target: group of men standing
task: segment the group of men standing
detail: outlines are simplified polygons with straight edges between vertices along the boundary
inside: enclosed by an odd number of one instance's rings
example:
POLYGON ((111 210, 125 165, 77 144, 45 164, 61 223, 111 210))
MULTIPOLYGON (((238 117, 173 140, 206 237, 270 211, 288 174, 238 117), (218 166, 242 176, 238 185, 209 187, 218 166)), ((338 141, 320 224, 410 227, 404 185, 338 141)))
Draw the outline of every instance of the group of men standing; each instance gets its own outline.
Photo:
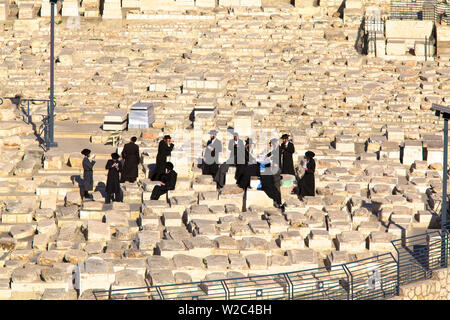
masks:
MULTIPOLYGON (((122 161, 119 161, 120 157, 118 153, 111 153, 111 159, 107 161, 105 168, 108 171, 105 192, 106 194, 105 203, 110 203, 111 200, 122 202, 123 200, 123 194, 119 183, 130 182, 135 182, 138 176, 138 166, 140 162, 139 146, 136 144, 137 138, 132 136, 130 143, 125 144, 122 153, 122 161)), ((91 154, 91 150, 87 149, 83 149, 81 153, 85 156, 82 162, 83 170, 83 196, 86 198, 92 198, 88 191, 93 190, 93 168, 96 162, 95 159, 95 155, 91 154)))
MULTIPOLYGON (((202 173, 213 177, 220 189, 225 183, 225 177, 230 165, 236 167, 235 174, 236 184, 246 190, 250 188, 251 176, 259 176, 261 182, 259 188, 265 192, 274 202, 274 206, 284 211, 286 204, 282 203, 280 189, 282 174, 288 174, 296 176, 298 186, 297 191, 301 199, 305 196, 315 196, 314 174, 315 168, 314 153, 310 151, 305 153, 306 162, 302 164, 300 170, 295 171, 293 157, 295 147, 287 134, 283 134, 281 138, 282 142, 275 138, 269 141, 270 151, 258 157, 252 155, 251 148, 254 144, 250 138, 245 139, 245 145, 237 133, 233 133, 233 138, 229 141, 228 148, 230 155, 229 159, 223 164, 219 164, 219 156, 222 151, 222 143, 217 137, 217 131, 212 129, 203 154, 202 173)), ((136 143, 137 137, 132 137, 130 142, 125 145, 122 152, 122 161, 119 161, 119 154, 113 152, 105 167, 108 172, 106 187, 106 204, 112 201, 123 201, 123 195, 119 183, 130 182, 135 182, 138 176, 138 166, 140 162, 139 147, 136 143)), ((160 182, 153 188, 151 199, 158 200, 160 196, 175 188, 177 177, 173 164, 167 161, 174 147, 171 136, 166 134, 159 143, 155 167, 150 176, 150 180, 160 182)), ((88 148, 80 152, 85 156, 83 160, 84 178, 83 185, 84 197, 91 198, 89 191, 93 189, 93 168, 95 164, 95 157, 88 148)))
POLYGON ((288 174, 296 176, 298 186, 297 193, 301 199, 305 196, 315 196, 314 174, 315 168, 314 153, 310 151, 305 153, 306 163, 302 166, 301 175, 297 174, 294 166, 293 155, 295 152, 295 147, 288 134, 283 134, 281 138, 282 142, 275 138, 270 140, 270 152, 259 157, 254 157, 251 152, 251 148, 253 145, 251 138, 246 139, 245 143, 240 139, 238 133, 233 133, 233 139, 229 140, 228 148, 230 155, 229 159, 223 164, 219 164, 219 155, 222 150, 222 145, 221 141, 217 139, 217 130, 211 130, 209 139, 203 157, 203 174, 207 174, 212 175, 219 188, 225 184, 225 176, 229 166, 236 166, 235 177, 237 185, 244 189, 249 189, 252 175, 260 177, 261 183, 260 187, 274 202, 274 206, 284 211, 286 204, 282 204, 280 188, 282 179, 281 174, 288 174))

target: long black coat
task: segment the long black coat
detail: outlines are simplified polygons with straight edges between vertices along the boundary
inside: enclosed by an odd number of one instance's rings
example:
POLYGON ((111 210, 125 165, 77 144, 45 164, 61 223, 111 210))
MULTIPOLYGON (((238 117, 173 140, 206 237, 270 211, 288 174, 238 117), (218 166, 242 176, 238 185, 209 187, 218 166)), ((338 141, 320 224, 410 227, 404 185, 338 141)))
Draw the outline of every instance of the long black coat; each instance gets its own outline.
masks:
POLYGON ((289 174, 294 175, 295 173, 293 161, 293 155, 295 151, 295 148, 292 142, 288 141, 287 147, 283 142, 280 147, 281 157, 281 166, 282 170, 281 173, 284 174, 289 174))
POLYGON ((120 192, 120 184, 119 175, 123 168, 122 169, 122 164, 120 161, 108 160, 106 165, 105 167, 108 171, 106 186, 105 192, 111 194, 120 192), (118 163, 118 168, 112 167, 113 163, 118 163))
POLYGON ((93 166, 97 163, 93 160, 89 160, 88 156, 83 158, 82 165, 84 170, 83 175, 83 190, 85 191, 89 191, 93 190, 93 166))
POLYGON ((299 187, 300 197, 309 196, 315 196, 315 178, 314 174, 315 168, 315 161, 316 160, 312 159, 307 163, 307 168, 306 168, 304 176, 301 178, 299 187))
POLYGON ((122 174, 122 181, 127 180, 135 180, 138 176, 138 165, 140 162, 139 146, 132 142, 125 144, 122 153, 122 158, 125 159, 122 174))
POLYGON ((244 151, 245 147, 243 141, 240 139, 237 140, 237 144, 234 143, 235 139, 231 139, 229 142, 228 149, 230 152, 229 164, 238 165, 238 164, 243 164, 245 156, 244 151), (239 159, 239 163, 238 162, 239 159))
POLYGON ((161 195, 165 194, 168 190, 174 190, 175 188, 176 183, 177 179, 177 173, 173 170, 171 170, 168 174, 164 173, 161 178, 161 182, 165 183, 164 187, 163 185, 156 185, 153 189, 151 197, 152 200, 157 200, 159 199, 161 195))
POLYGON ((161 140, 158 146, 158 151, 156 159, 156 166, 154 172, 152 173, 151 180, 155 181, 155 180, 159 181, 161 178, 163 174, 165 174, 166 167, 167 157, 171 155, 171 151, 173 150, 174 144, 172 143, 171 142, 170 146, 163 140, 161 140))
POLYGON ((165 183, 164 189, 169 190, 174 190, 176 185, 177 179, 177 173, 173 170, 172 170, 168 173, 164 174, 161 180, 161 181, 165 183))
POLYGON ((235 174, 236 184, 244 188, 249 186, 250 180, 251 175, 257 176, 259 167, 256 166, 256 161, 252 155, 250 154, 248 149, 245 149, 245 163, 243 164, 237 164, 235 174), (249 162, 253 164, 255 165, 252 168, 249 164, 249 162))
POLYGON ((213 144, 212 140, 208 140, 206 150, 205 148, 204 156, 206 160, 205 160, 203 168, 203 174, 207 175, 211 175, 215 176, 218 170, 219 156, 220 152, 222 152, 222 145, 220 140, 216 139, 215 140, 213 144), (208 146, 210 146, 215 149, 211 151, 208 147, 208 146))

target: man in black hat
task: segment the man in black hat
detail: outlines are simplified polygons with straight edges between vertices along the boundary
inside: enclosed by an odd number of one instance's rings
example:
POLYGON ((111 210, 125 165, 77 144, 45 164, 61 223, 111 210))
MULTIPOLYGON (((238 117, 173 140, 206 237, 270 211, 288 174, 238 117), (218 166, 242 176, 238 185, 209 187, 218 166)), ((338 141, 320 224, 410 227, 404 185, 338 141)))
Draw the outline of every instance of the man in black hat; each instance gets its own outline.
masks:
POLYGON ((122 153, 122 157, 124 161, 124 165, 121 180, 122 183, 126 181, 135 182, 138 176, 138 166, 140 162, 140 158, 139 147, 136 143, 137 139, 136 137, 132 137, 129 143, 125 144, 122 153))
POLYGON ((245 160, 245 156, 244 145, 243 141, 239 138, 238 132, 234 132, 233 135, 233 139, 230 139, 228 146, 228 150, 230 150, 230 156, 227 162, 227 163, 231 165, 236 166, 239 164, 244 164, 245 160))
POLYGON ((152 174, 151 179, 153 181, 160 181, 162 176, 165 172, 166 168, 167 157, 169 157, 174 147, 174 144, 172 143, 172 139, 170 135, 165 135, 161 141, 160 142, 158 147, 158 151, 156 159, 156 166, 152 174))
POLYGON ((115 153, 111 153, 111 159, 107 161, 107 163, 105 167, 108 171, 106 187, 105 189, 106 195, 105 203, 109 204, 114 194, 114 201, 122 202, 123 200, 122 192, 120 186, 119 174, 122 170, 122 165, 119 159, 119 154, 115 153))
POLYGON ((161 179, 161 183, 160 184, 155 186, 153 189, 151 196, 151 200, 157 200, 159 199, 161 195, 165 194, 168 190, 174 190, 175 188, 176 183, 177 179, 177 173, 173 170, 174 166, 171 162, 167 162, 166 165, 166 170, 161 179))
POLYGON ((212 130, 208 133, 210 133, 210 140, 207 141, 207 145, 204 152, 203 163, 204 163, 203 168, 203 174, 208 175, 212 175, 214 178, 218 170, 219 156, 220 152, 222 152, 222 145, 221 141, 216 138, 217 134, 217 130, 212 130))
POLYGON ((271 167, 271 171, 273 175, 274 186, 275 186, 279 193, 280 192, 281 180, 281 171, 280 167, 281 163, 281 156, 279 143, 278 139, 274 138, 270 140, 269 145, 270 145, 272 149, 271 150, 267 155, 267 156, 270 160, 272 164, 271 167))
POLYGON ((261 188, 274 202, 274 206, 281 209, 283 213, 286 205, 281 202, 280 182, 281 178, 280 172, 279 163, 280 158, 279 151, 278 139, 273 139, 269 142, 272 149, 266 156, 266 161, 260 164, 260 168, 261 188))
POLYGON ((281 173, 284 174, 289 174, 294 175, 295 173, 293 159, 293 155, 295 151, 295 148, 293 144, 289 139, 289 135, 287 134, 283 134, 281 138, 283 141, 280 147, 281 157, 281 167, 282 169, 281 173))
POLYGON ((315 196, 315 178, 314 174, 315 168, 315 160, 313 159, 315 155, 313 151, 308 151, 305 153, 306 163, 304 166, 305 172, 303 176, 299 182, 299 196, 301 200, 306 196, 315 196))
POLYGON ((88 198, 92 198, 92 197, 89 193, 89 191, 93 190, 93 166, 95 165, 96 161, 94 160, 95 156, 96 155, 91 155, 91 150, 87 149, 84 149, 80 152, 86 157, 84 157, 82 162, 83 170, 83 182, 82 187, 83 193, 83 197, 88 198))
POLYGON ((251 148, 253 145, 252 139, 247 138, 245 142, 244 152, 244 164, 238 164, 236 167, 235 180, 236 178, 236 184, 242 188, 245 189, 250 187, 250 182, 251 176, 259 176, 259 168, 256 162, 256 159, 252 156, 251 152, 251 148))

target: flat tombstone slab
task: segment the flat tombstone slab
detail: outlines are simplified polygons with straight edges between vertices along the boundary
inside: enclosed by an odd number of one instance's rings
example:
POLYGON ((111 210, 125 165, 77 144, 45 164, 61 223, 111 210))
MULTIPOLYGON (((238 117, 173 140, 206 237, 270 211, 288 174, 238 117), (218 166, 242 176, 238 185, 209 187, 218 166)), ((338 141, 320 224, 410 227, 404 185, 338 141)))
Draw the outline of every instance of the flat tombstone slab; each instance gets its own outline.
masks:
POLYGON ((149 281, 152 286, 161 285, 166 285, 175 283, 175 279, 174 279, 172 271, 168 270, 154 270, 149 272, 147 277, 149 281))
POLYGON ((417 20, 387 20, 385 26, 385 32, 386 38, 417 39, 424 39, 426 35, 429 39, 434 25, 433 21, 429 21, 425 20, 421 21, 417 20))
POLYGON ((111 240, 111 237, 110 228, 109 224, 100 222, 98 221, 89 220, 88 223, 87 234, 88 232, 88 241, 107 241, 111 240))
POLYGON ((315 6, 317 2, 316 0, 295 0, 295 7, 300 8, 310 8, 315 7, 315 6))
POLYGON ((386 54, 388 55, 401 56, 405 54, 406 50, 406 44, 404 40, 395 40, 389 39, 387 40, 386 49, 386 54))
POLYGON ((246 260, 248 265, 251 270, 262 270, 267 269, 267 258, 265 254, 252 254, 246 256, 246 260))
POLYGON ((182 272, 176 272, 174 276, 175 283, 190 283, 192 282, 192 278, 188 273, 182 272))
POLYGON ((32 225, 21 224, 19 225, 15 225, 11 227, 10 232, 11 236, 15 239, 21 239, 29 237, 35 234, 35 230, 32 225))
POLYGON ((126 110, 114 110, 110 112, 104 117, 103 124, 103 128, 101 128, 105 131, 112 130, 114 131, 119 130, 124 130, 127 128, 128 114, 126 110))
POLYGON ((230 266, 230 269, 236 270, 237 269, 247 269, 248 267, 245 258, 240 254, 228 254, 228 258, 230 266))
POLYGON ((346 251, 350 253, 359 252, 361 252, 365 250, 365 243, 363 235, 360 232, 356 231, 345 231, 338 235, 337 236, 338 251, 346 251))
POLYGON ((120 271, 115 274, 115 281, 113 284, 114 287, 141 287, 146 286, 146 284, 143 278, 139 275, 137 271, 133 270, 125 269, 120 271))
POLYGON ((173 256, 173 261, 175 268, 175 269, 186 270, 194 270, 203 269, 204 265, 201 259, 200 258, 182 254, 178 254, 173 256))
POLYGON ((160 270, 172 269, 173 265, 172 260, 169 259, 165 257, 155 255, 147 258, 147 262, 149 270, 155 270, 162 269, 160 270))
POLYGON ((310 249, 293 249, 295 250, 290 250, 286 251, 286 255, 289 257, 292 264, 299 264, 305 266, 307 266, 313 268, 317 268, 318 266, 318 259, 317 254, 314 250, 310 249))
POLYGON ((246 206, 248 207, 252 205, 255 205, 267 207, 272 207, 273 205, 273 200, 267 196, 265 192, 261 190, 247 190, 246 206))
POLYGON ((212 270, 223 270, 227 269, 229 264, 228 257, 225 255, 210 255, 205 258, 207 269, 212 270))
POLYGON ((229 236, 221 236, 216 238, 215 237, 214 241, 219 249, 238 249, 238 244, 237 244, 235 239, 229 236))

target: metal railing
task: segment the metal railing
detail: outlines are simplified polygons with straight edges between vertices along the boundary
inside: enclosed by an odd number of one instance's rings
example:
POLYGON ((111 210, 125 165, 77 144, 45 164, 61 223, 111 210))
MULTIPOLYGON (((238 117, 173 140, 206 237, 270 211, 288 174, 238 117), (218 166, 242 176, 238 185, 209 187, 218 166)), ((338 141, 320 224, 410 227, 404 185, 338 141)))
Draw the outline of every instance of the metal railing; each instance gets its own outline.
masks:
POLYGON ((292 272, 244 277, 175 284, 161 285, 133 288, 102 290, 93 290, 96 300, 111 299, 187 300, 276 300, 280 299, 299 300, 364 300, 385 299, 399 294, 399 286, 431 277, 432 271, 440 268, 447 267, 449 257, 448 232, 435 231, 391 241, 397 256, 387 253, 348 263, 292 272))
MULTIPOLYGON (((20 109, 24 116, 24 120, 26 124, 32 124, 35 134, 46 151, 49 149, 50 141, 49 124, 50 104, 50 100, 46 99, 25 99, 17 96, 15 97, 0 97, 0 105, 2 105, 5 99, 8 99, 20 109), (35 124, 32 120, 31 111, 30 105, 35 105, 38 104, 45 104, 47 109, 47 115, 42 115, 41 124, 38 129, 35 124)), ((56 107, 56 103, 54 101, 54 107, 56 107)))
POLYGON ((440 23, 442 19, 448 25, 450 22, 450 5, 443 3, 439 3, 435 0, 424 0, 396 1, 392 0, 390 6, 389 19, 402 20, 431 20, 440 23))
POLYGON ((397 253, 399 285, 403 285, 416 281, 430 278, 433 270, 443 267, 446 267, 448 256, 446 253, 448 249, 448 233, 442 234, 438 231, 414 236, 403 239, 394 240, 392 243, 397 253))

